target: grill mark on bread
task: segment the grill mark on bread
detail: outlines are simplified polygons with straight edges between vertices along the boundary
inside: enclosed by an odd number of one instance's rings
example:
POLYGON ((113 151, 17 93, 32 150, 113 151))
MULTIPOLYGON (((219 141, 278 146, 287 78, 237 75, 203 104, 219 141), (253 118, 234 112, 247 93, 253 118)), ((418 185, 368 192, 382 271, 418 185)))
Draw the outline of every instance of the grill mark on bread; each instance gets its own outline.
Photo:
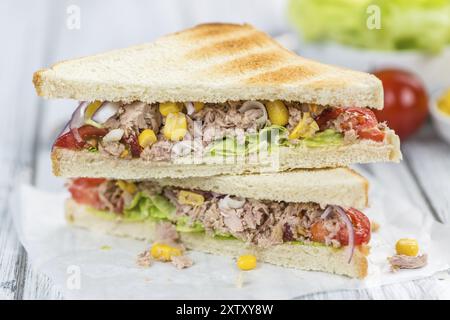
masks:
POLYGON ((274 44, 274 42, 268 38, 265 34, 255 30, 256 31, 246 32, 241 36, 236 38, 226 39, 194 49, 186 54, 185 58, 190 59, 196 60, 200 60, 218 56, 229 56, 237 53, 256 48, 266 48, 269 46, 274 44))
POLYGON ((214 66, 206 71, 209 74, 232 75, 240 74, 255 70, 261 69, 262 70, 274 67, 274 66, 282 64, 283 62, 289 55, 284 52, 272 50, 260 53, 256 53, 243 56, 228 61, 219 65, 214 66))
POLYGON ((258 74, 245 80, 245 83, 250 84, 290 83, 291 83, 307 79, 319 75, 320 71, 307 65, 292 65, 290 66, 282 67, 278 69, 258 74))
MULTIPOLYGON (((66 98, 80 100, 142 101, 150 103, 161 101, 199 101, 220 103, 231 99, 238 100, 254 99, 269 100, 277 99, 295 101, 300 101, 308 97, 309 102, 316 101, 320 104, 366 106, 382 110, 383 100, 381 80, 363 73, 319 64, 292 54, 292 59, 286 59, 280 64, 264 69, 260 69, 233 77, 234 81, 230 81, 230 75, 213 74, 206 80, 203 76, 207 70, 232 59, 260 52, 282 50, 288 52, 266 34, 248 25, 206 24, 165 36, 151 43, 111 51, 87 57, 74 59, 58 63, 49 68, 35 72, 34 83, 38 95, 48 98, 66 98), (250 85, 246 90, 242 89, 248 79, 258 73, 273 71, 281 67, 282 63, 286 66, 307 64, 318 68, 318 75, 303 82, 299 80, 289 87, 266 83, 250 85), (264 45, 248 44, 230 46, 230 41, 241 37, 257 41, 264 45), (198 91, 196 88, 205 86, 205 82, 213 82, 216 84, 198 91), (318 81, 328 79, 328 84, 319 88, 318 81), (203 54, 202 50, 210 48, 210 51, 203 54)), ((251 79, 255 82, 262 82, 255 79, 251 79)))
POLYGON ((238 24, 214 23, 207 23, 205 24, 200 24, 193 28, 183 31, 175 33, 177 35, 185 36, 191 39, 202 39, 206 37, 214 37, 239 31, 246 30, 252 30, 251 26, 247 24, 240 25, 238 24))

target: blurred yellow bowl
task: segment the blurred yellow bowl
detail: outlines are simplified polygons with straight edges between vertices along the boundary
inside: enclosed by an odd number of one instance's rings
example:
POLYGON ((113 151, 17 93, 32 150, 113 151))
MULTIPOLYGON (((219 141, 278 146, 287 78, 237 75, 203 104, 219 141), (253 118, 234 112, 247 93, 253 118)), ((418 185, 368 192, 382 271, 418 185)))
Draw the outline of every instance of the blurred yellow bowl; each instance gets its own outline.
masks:
POLYGON ((447 89, 445 90, 440 90, 437 94, 432 96, 432 100, 430 104, 430 111, 432 119, 433 125, 440 137, 450 144, 450 115, 439 108, 438 104, 438 100, 449 90, 447 89))

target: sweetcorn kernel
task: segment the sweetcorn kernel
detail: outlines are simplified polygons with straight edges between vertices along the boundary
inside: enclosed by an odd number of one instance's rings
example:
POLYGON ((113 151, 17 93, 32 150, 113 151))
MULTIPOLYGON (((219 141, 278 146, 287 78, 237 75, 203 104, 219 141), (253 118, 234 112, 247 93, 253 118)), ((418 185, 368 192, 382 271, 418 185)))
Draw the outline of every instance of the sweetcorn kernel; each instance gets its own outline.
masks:
POLYGON ((289 113, 287 108, 282 101, 277 100, 275 101, 271 101, 266 104, 269 119, 271 123, 275 125, 284 126, 288 123, 289 117, 289 113))
POLYGON ((128 192, 128 193, 133 194, 137 191, 137 188, 135 184, 131 182, 129 182, 122 180, 118 180, 116 183, 117 186, 122 190, 128 192))
POLYGON ((125 149, 125 151, 124 149, 120 155, 120 158, 126 158, 128 157, 130 153, 128 149, 125 149))
POLYGON ((319 129, 319 127, 315 120, 311 117, 310 113, 306 112, 305 111, 302 118, 294 129, 290 133, 288 138, 291 139, 308 138, 313 136, 319 129))
POLYGON ((176 113, 170 113, 167 115, 165 124, 163 129, 163 133, 165 137, 169 140, 174 141, 179 141, 183 139, 187 132, 187 122, 186 118, 184 114, 180 112, 176 113))
POLYGON ((194 206, 198 206, 203 204, 204 202, 204 196, 200 194, 188 191, 182 190, 181 190, 178 195, 178 200, 181 204, 185 204, 194 206))
POLYGON ((152 247, 150 252, 152 257, 157 260, 164 261, 171 261, 173 256, 181 256, 182 254, 181 250, 178 248, 173 247, 168 245, 159 243, 155 243, 152 247))
POLYGON ((165 117, 169 114, 172 113, 176 113, 181 112, 182 108, 183 108, 182 104, 173 102, 167 102, 165 103, 160 103, 159 108, 160 113, 165 117))
POLYGON ((398 240, 396 244, 396 251, 398 255, 414 256, 418 256, 417 255, 419 251, 419 246, 417 240, 413 239, 404 238, 399 240, 398 240))
POLYGON ((256 256, 252 255, 243 255, 239 257, 237 261, 237 265, 239 269, 246 271, 254 269, 256 267, 257 261, 256 256))
POLYGON ((144 148, 151 145, 157 141, 157 138, 153 130, 149 129, 145 129, 139 134, 138 138, 138 142, 141 147, 144 148))
POLYGON ((201 111, 204 107, 204 103, 202 102, 194 102, 193 105, 196 112, 201 111))

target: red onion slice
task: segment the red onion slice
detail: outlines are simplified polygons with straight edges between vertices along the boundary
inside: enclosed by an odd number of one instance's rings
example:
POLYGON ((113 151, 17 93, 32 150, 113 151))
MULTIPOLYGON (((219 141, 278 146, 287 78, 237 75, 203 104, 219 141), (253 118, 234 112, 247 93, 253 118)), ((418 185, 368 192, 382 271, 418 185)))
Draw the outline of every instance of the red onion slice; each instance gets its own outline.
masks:
POLYGON ((350 219, 345 212, 345 211, 342 207, 338 206, 333 206, 334 209, 339 215, 342 219, 346 225, 348 231, 349 241, 348 245, 350 250, 349 255, 348 263, 350 263, 352 259, 354 251, 355 246, 354 241, 354 232, 353 225, 350 219))
POLYGON ((87 102, 81 102, 74 112, 73 113, 71 119, 69 123, 69 128, 71 132, 72 132, 77 143, 83 143, 83 141, 80 135, 79 136, 78 128, 82 126, 84 124, 85 120, 85 115, 86 107, 87 107, 89 103, 87 102))
POLYGON ((267 122, 268 118, 268 116, 266 108, 261 102, 257 101, 247 101, 242 104, 242 105, 239 110, 239 112, 244 113, 249 110, 254 109, 260 110, 262 112, 262 116, 254 121, 256 123, 258 128, 260 128, 264 127, 267 122))
POLYGON ((322 214, 320 218, 323 220, 327 218, 329 215, 329 214, 333 212, 333 207, 331 206, 327 206, 323 213, 322 214))
POLYGON ((98 124, 101 125, 105 123, 106 121, 117 113, 120 107, 120 103, 112 102, 105 102, 101 104, 101 105, 94 113, 92 116, 92 120, 98 124))

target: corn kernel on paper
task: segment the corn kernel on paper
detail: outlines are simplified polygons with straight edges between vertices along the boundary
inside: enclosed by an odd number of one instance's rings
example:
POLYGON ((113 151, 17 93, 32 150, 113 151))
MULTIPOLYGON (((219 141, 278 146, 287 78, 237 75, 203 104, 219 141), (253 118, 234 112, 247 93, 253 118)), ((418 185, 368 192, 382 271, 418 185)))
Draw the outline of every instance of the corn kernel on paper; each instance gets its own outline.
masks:
MULTIPOLYGON (((14 217, 16 229, 34 267, 48 276, 62 293, 65 298, 84 299, 96 298, 101 299, 268 299, 291 299, 317 292, 374 287, 428 277, 450 267, 450 227, 437 223, 413 204, 402 200, 401 196, 384 191, 380 182, 371 181, 371 207, 364 212, 380 225, 379 231, 372 234, 369 274, 364 281, 324 273, 295 270, 259 263, 256 269, 247 272, 239 271, 234 259, 195 252, 187 253, 194 261, 194 265, 187 269, 179 270, 169 263, 154 262, 149 268, 139 267, 136 263, 137 255, 151 246, 144 242, 107 236, 69 227, 64 220, 64 202, 69 193, 49 193, 24 184, 17 189, 15 203, 20 203, 20 210, 14 217), (417 270, 401 270, 395 273, 391 272, 386 258, 394 253, 395 241, 405 237, 417 238, 421 251, 429 255, 428 266, 417 270)), ((449 289, 441 294, 450 298, 449 289)))

